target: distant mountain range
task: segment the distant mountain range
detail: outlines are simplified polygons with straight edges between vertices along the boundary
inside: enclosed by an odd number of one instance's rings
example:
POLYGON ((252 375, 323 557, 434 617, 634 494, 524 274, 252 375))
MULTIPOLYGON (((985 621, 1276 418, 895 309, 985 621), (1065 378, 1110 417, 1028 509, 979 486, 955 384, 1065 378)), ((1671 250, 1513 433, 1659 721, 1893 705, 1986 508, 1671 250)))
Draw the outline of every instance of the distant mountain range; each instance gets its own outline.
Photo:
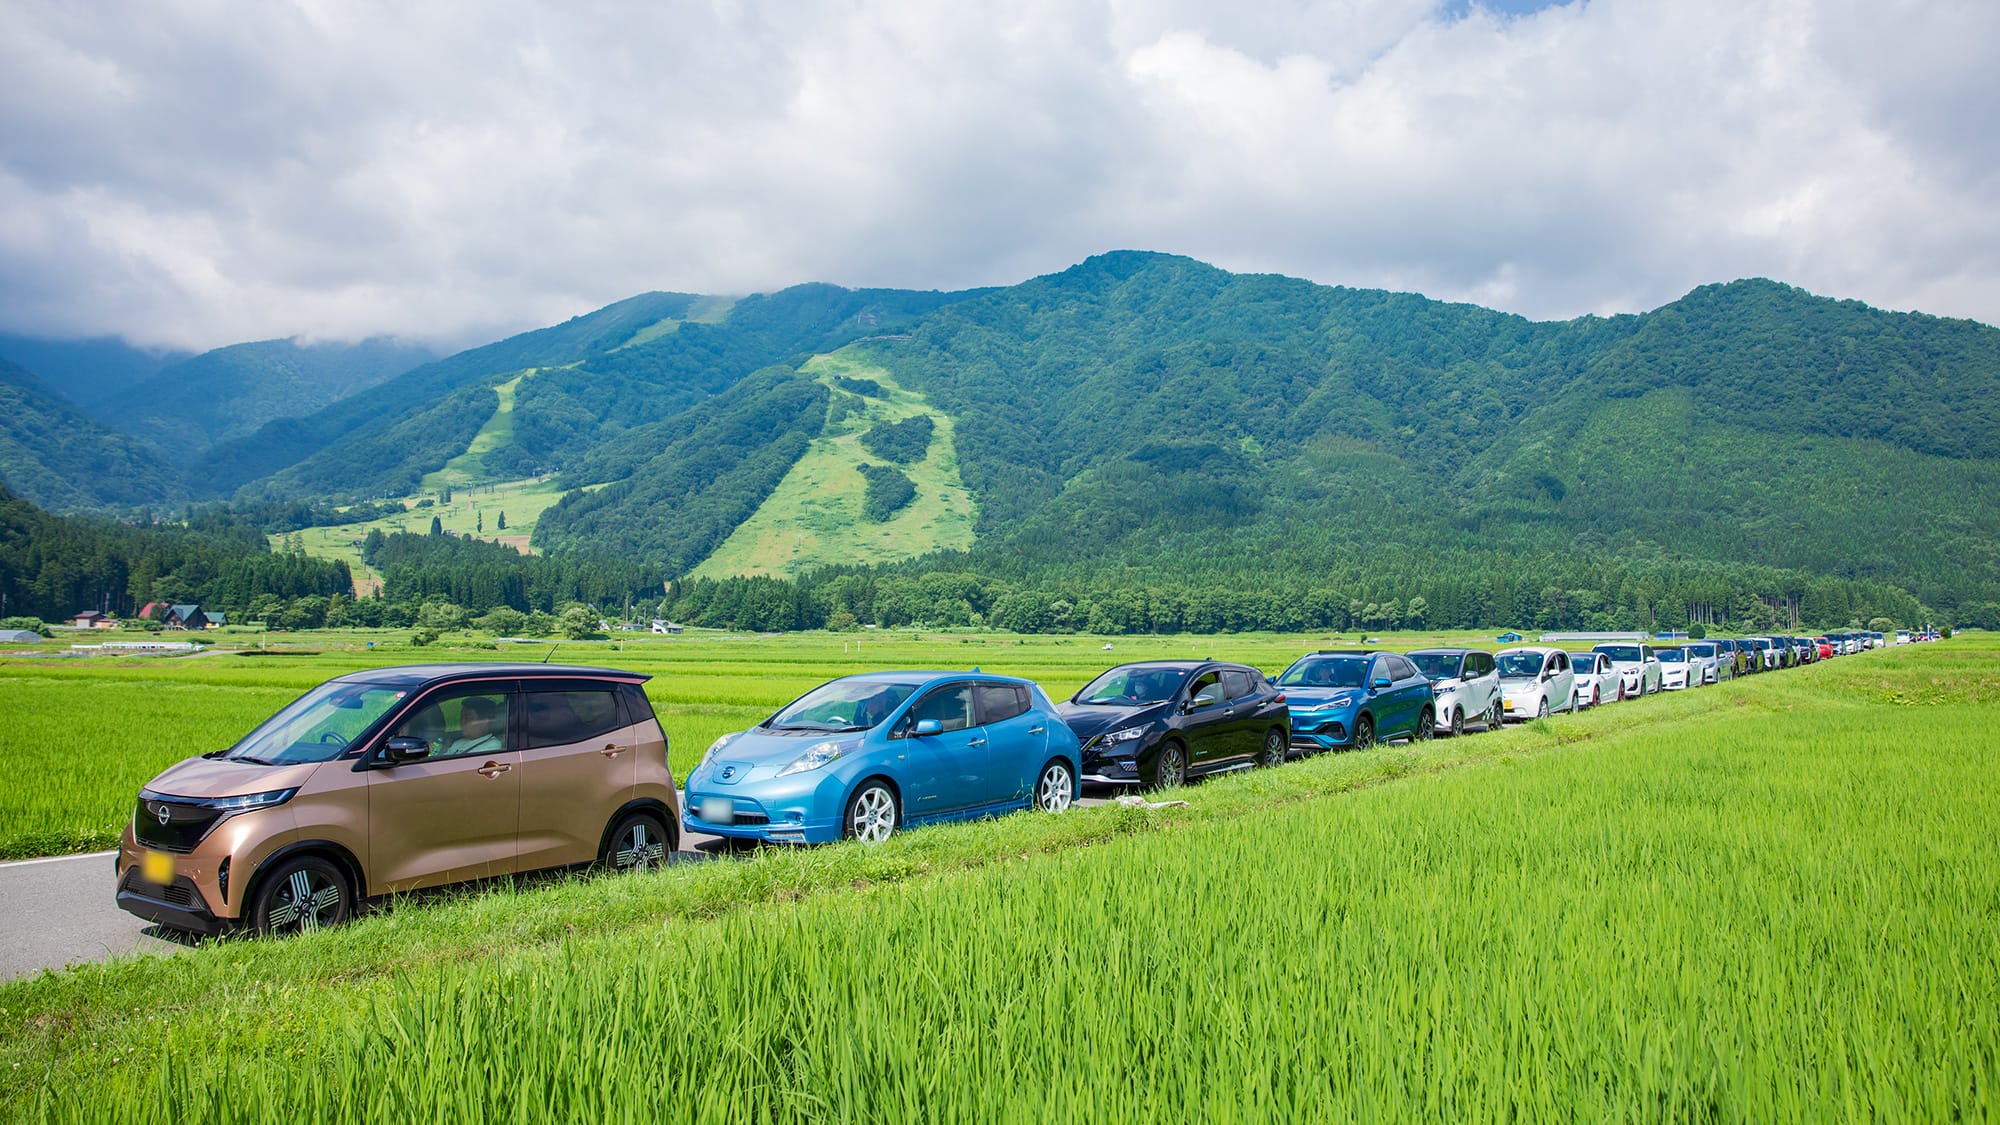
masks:
MULTIPOLYGON (((1119 251, 1013 287, 957 293, 801 287, 739 299, 647 293, 562 324, 436 360, 379 342, 321 352, 280 342, 237 346, 146 370, 128 355, 105 377, 127 388, 90 420, 33 376, 29 360, 0 370, 14 409, 0 423, 0 477, 17 493, 53 508, 112 507, 186 498, 359 499, 406 494, 480 438, 479 466, 495 479, 554 472, 572 492, 541 517, 536 544, 552 550, 600 550, 689 571, 751 525, 774 542, 801 528, 773 572, 844 561, 812 553, 812 522, 863 520, 861 505, 803 505, 885 394, 937 419, 940 453, 929 469, 961 486, 977 509, 969 566, 1023 574, 1116 569, 1196 575, 1303 574, 1391 559, 1471 574, 1515 556, 1748 562, 1844 579, 1896 583, 1929 597, 2000 596, 2000 334, 1979 323, 1886 312, 1757 279, 1704 287, 1647 314, 1548 323, 1410 295, 1227 272, 1178 256, 1119 251)), ((739 537, 725 558, 754 557, 739 537)))

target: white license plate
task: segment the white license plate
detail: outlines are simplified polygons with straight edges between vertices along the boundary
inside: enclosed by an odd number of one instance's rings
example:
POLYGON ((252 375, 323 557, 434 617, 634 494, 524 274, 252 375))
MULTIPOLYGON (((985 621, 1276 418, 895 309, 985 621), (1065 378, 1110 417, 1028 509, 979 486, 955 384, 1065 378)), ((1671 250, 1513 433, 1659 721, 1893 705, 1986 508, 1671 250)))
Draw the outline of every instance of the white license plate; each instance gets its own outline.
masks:
POLYGON ((724 798, 707 798, 702 801, 700 808, 700 816, 703 821, 714 824, 732 824, 734 819, 734 805, 732 800, 724 798))

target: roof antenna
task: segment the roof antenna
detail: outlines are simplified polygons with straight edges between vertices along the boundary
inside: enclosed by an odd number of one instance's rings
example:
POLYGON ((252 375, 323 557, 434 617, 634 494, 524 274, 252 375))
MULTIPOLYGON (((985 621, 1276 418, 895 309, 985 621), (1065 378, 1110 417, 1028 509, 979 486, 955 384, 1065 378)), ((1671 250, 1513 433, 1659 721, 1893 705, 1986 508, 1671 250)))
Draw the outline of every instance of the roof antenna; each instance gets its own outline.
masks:
POLYGON ((558 645, 553 645, 549 651, 540 662, 542 664, 547 664, 549 660, 557 649, 558 645))

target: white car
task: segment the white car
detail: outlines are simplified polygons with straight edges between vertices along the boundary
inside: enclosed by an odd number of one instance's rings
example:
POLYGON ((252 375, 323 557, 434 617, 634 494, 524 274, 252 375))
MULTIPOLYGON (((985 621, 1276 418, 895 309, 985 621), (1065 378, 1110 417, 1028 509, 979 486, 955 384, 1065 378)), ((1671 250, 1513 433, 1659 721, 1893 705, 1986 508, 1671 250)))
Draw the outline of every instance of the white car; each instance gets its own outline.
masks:
POLYGON ((1661 690, 1682 690, 1701 684, 1701 674, 1698 664, 1691 660, 1686 650, 1679 647, 1669 647, 1656 650, 1656 655, 1661 663, 1661 690))
POLYGON ((1684 646, 1690 657, 1701 669, 1701 683, 1719 683, 1725 676, 1727 668, 1723 661, 1719 647, 1714 642, 1704 641, 1693 641, 1684 646))
POLYGON ((1569 652, 1575 682, 1578 705, 1582 707, 1595 706, 1603 702, 1623 700, 1624 696, 1621 678, 1608 657, 1600 652, 1569 652))
POLYGON ((1504 717, 1510 720, 1523 720, 1548 716, 1554 710, 1567 708, 1573 713, 1576 709, 1575 680, 1567 652, 1552 648, 1529 646, 1503 650, 1495 655, 1503 697, 1502 706, 1504 717))
POLYGON ((1608 656, 1621 678, 1623 693, 1626 697, 1642 696, 1660 691, 1661 667, 1654 649, 1648 644, 1627 642, 1597 644, 1592 650, 1608 656))
POLYGON ((1485 651, 1461 649, 1427 649, 1405 654, 1432 683, 1435 699, 1436 730, 1441 733, 1462 734, 1466 722, 1480 723, 1488 730, 1500 729, 1503 715, 1502 694, 1494 656, 1485 651))

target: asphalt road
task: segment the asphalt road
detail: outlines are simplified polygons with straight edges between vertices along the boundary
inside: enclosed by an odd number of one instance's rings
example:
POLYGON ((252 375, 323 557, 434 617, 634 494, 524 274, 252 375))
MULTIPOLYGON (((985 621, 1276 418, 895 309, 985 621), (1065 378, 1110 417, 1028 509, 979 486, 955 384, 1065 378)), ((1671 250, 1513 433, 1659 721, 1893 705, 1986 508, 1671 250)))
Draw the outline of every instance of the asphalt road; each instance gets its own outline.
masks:
MULTIPOLYGON (((115 905, 111 851, 80 855, 0 863, 0 980, 8 980, 52 968, 128 954, 169 954, 189 947, 187 941, 123 911, 115 905)), ((730 855, 717 837, 689 833, 682 837, 682 850, 689 859, 730 855)), ((1079 805, 1103 804, 1101 799, 1086 798, 1079 805)))

